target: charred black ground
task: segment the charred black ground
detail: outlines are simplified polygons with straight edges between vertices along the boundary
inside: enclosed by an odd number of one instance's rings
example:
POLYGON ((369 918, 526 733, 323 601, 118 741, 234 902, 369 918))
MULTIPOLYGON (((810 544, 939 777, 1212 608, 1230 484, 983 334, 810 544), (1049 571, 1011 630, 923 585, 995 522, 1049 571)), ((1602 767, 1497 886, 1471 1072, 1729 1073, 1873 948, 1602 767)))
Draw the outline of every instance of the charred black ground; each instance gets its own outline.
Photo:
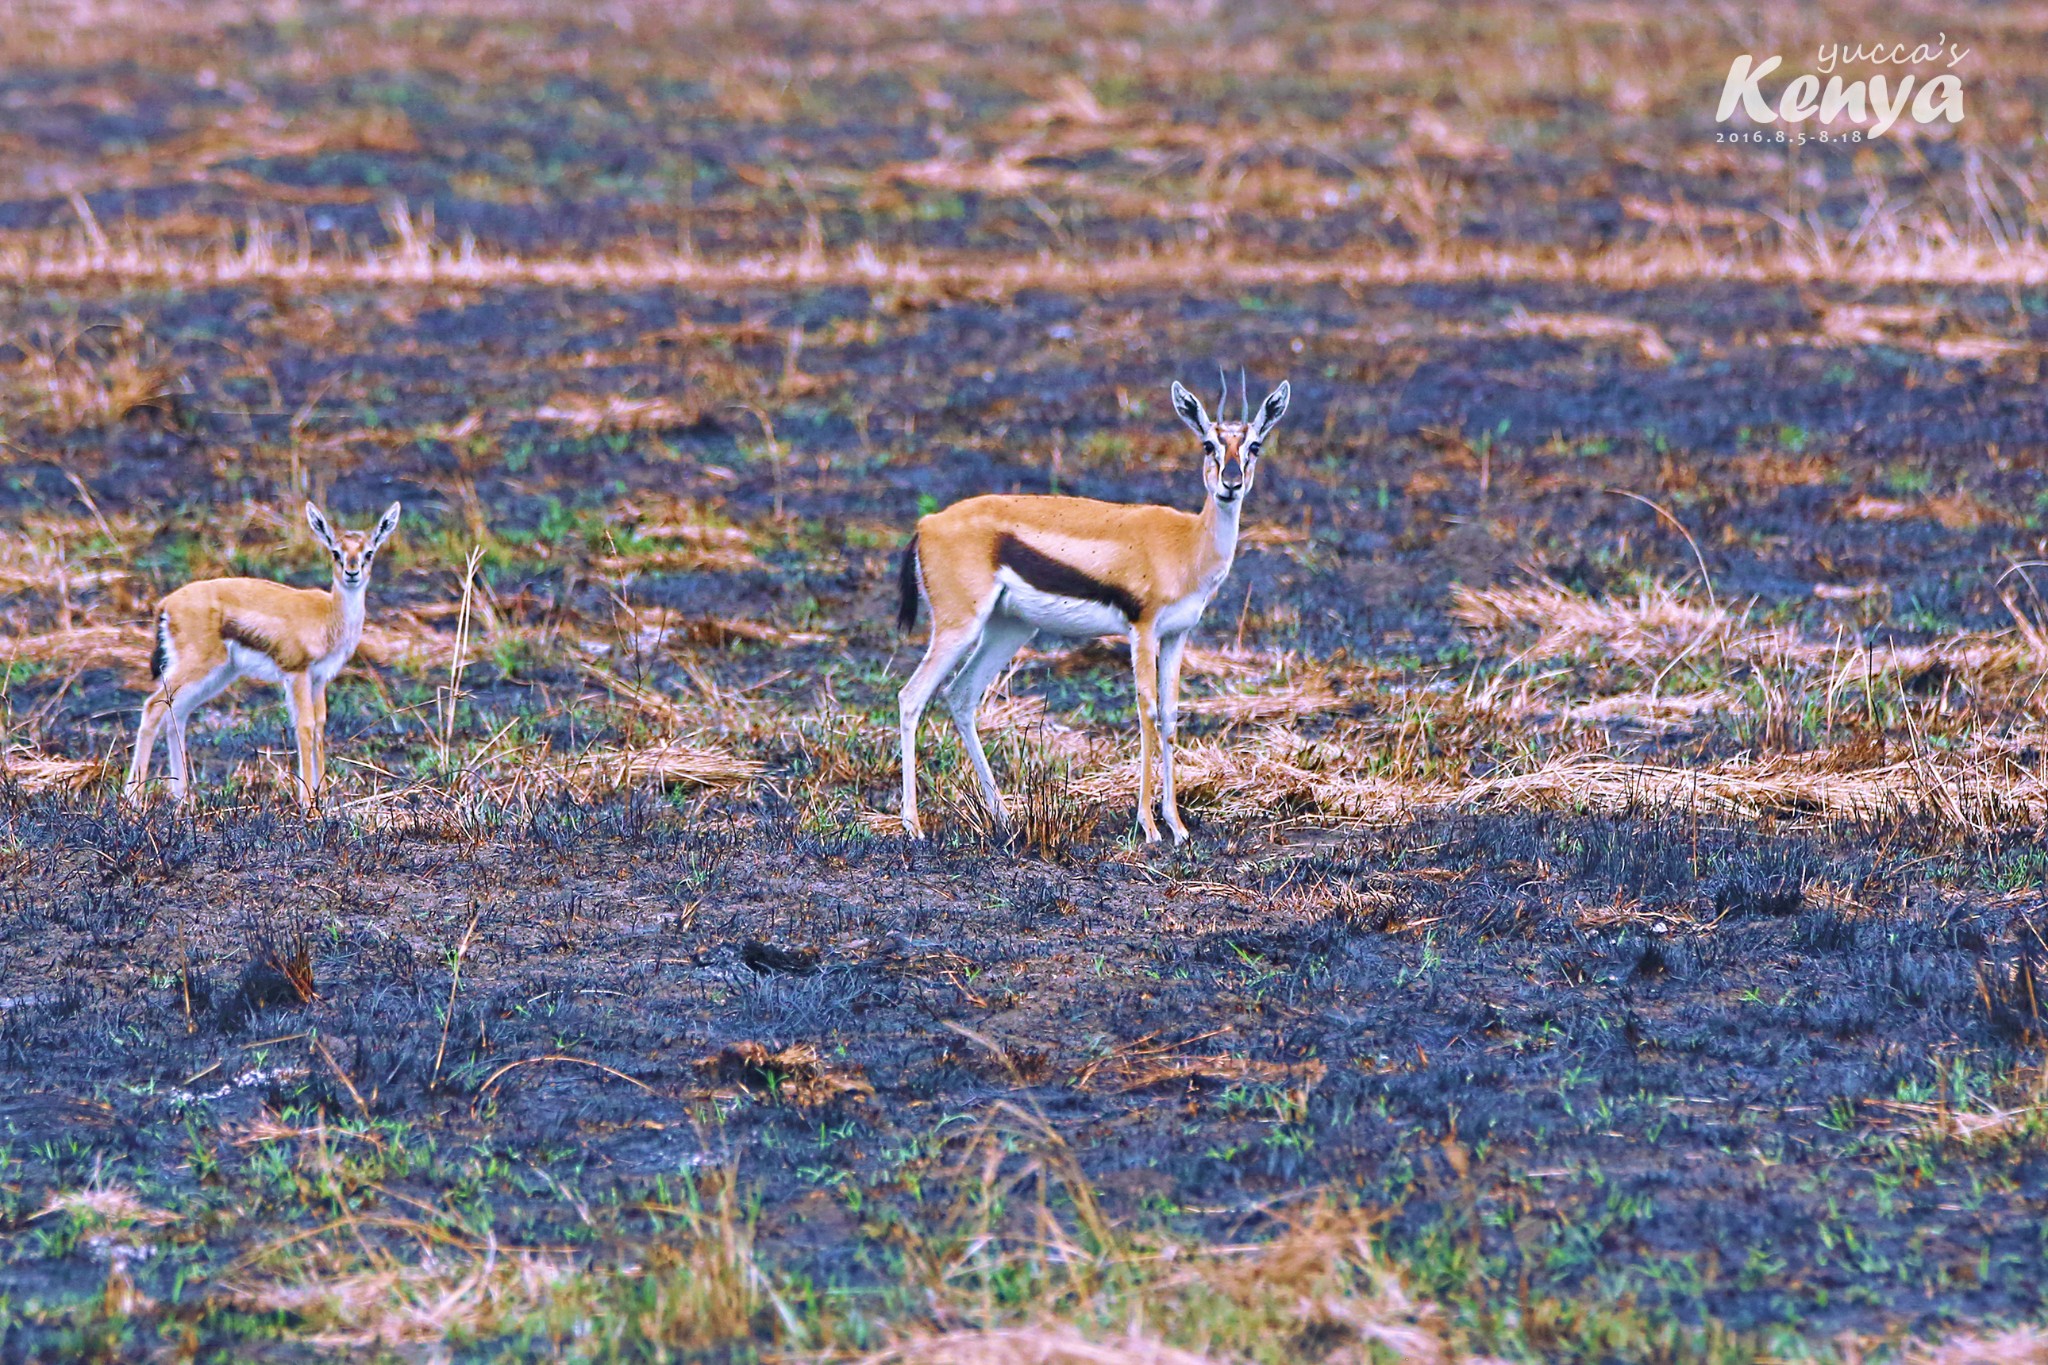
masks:
MULTIPOLYGON (((174 1242, 129 1269, 150 1294, 222 1274, 280 1230, 245 1199, 238 1135, 261 1118, 375 1120, 430 1137, 432 1155, 389 1193, 429 1205, 459 1200, 509 1245, 575 1244, 580 1206, 615 1208, 622 1237, 658 1181, 731 1166, 759 1194, 763 1240, 826 1285, 874 1283, 889 1265, 854 1253, 890 1223, 947 1206, 947 1130, 1002 1099, 1044 1114, 1120 1217, 1185 1224, 1221 1238, 1260 1234, 1309 1191, 1334 1191, 1382 1214, 1385 1243, 1426 1292, 1469 1305, 1463 1327, 1482 1340, 1519 1304, 1518 1345, 1550 1354, 1700 1353, 1714 1337, 1937 1329, 2040 1312, 2044 1154, 2037 1137, 1944 1137, 1926 1116, 1975 1109, 2014 1073, 2039 1068, 2038 1013, 1995 987, 2023 957, 2037 981, 2043 958, 2023 908, 1996 890, 2032 840, 1940 847, 1941 890, 1910 827, 1773 836, 1667 816, 1435 818, 1341 838, 1244 832, 1167 863, 1093 853, 1055 863, 972 847, 812 835, 766 809, 678 814, 664 805, 553 806, 466 839, 391 837, 279 815, 128 816, 104 805, 14 798, 4 830, 34 871, 15 880, 6 913, 9 1206, 22 1219, 61 1187, 120 1181, 216 1230, 174 1242), (818 1048, 817 1074, 785 1075, 758 1057, 799 1042, 818 1048), (1588 930, 1586 908, 1635 906, 1624 925, 1588 930), (467 935, 444 1045, 450 961, 467 935), (589 1065, 505 1063, 567 1054, 589 1065)), ((29 1239, 9 1263, 12 1302, 55 1304, 94 1271, 89 1250, 29 1239)), ((11 1352, 54 1351, 63 1334, 18 1324, 11 1352)))

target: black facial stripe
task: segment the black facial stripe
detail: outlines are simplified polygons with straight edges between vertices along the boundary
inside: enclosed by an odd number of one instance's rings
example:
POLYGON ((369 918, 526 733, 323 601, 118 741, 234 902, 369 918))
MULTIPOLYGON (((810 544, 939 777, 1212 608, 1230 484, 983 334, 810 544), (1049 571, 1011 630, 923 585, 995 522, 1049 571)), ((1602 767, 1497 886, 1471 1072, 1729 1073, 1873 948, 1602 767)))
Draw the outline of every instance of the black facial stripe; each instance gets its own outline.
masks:
POLYGON ((1136 620, 1142 613, 1142 605, 1133 594, 1120 586, 1099 580, 1083 571, 1056 559, 1030 546, 1011 533, 1003 532, 996 536, 995 557, 997 567, 1007 567, 1033 588, 1054 595, 1098 602, 1112 607, 1128 620, 1136 620))

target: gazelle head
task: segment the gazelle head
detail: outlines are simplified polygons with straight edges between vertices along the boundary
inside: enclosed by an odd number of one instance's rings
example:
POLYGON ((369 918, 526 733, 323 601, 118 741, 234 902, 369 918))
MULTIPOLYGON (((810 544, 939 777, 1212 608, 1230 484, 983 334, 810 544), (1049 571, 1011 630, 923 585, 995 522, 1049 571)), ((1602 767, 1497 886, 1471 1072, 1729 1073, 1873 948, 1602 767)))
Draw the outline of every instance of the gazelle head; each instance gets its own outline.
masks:
MULTIPOLYGON (((1208 493, 1223 505, 1233 504, 1249 492, 1265 439, 1287 410, 1290 393, 1289 384, 1284 380, 1264 399, 1254 416, 1241 374, 1241 420, 1214 420, 1197 398, 1177 381, 1171 386, 1175 411, 1202 442, 1204 483, 1208 493)), ((1218 400, 1218 416, 1227 410, 1227 379, 1218 400)))
POLYGON ((306 518, 314 535, 332 555, 334 588, 338 592, 361 592, 366 587, 373 557, 394 532, 402 511, 400 503, 395 501, 387 508, 374 528, 370 532, 350 531, 336 532, 320 508, 308 500, 305 509, 306 518))

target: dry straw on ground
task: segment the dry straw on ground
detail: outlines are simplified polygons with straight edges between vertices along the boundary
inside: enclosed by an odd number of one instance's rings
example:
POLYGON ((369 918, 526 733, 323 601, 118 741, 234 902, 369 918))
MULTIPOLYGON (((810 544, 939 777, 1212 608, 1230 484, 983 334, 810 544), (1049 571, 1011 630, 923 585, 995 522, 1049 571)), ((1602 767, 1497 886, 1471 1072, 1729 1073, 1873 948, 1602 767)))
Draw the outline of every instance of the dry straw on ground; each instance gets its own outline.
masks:
POLYGON ((1916 1346, 1908 1351, 1905 1359, 1912 1365, 2048 1365, 2048 1332, 2036 1327, 2020 1327, 2006 1331, 1981 1334, 1960 1334, 1936 1343, 1916 1346))
POLYGON ((582 395, 563 395, 534 410, 536 420, 563 425, 578 435, 589 436, 603 433, 659 430, 688 426, 699 418, 695 411, 664 399, 653 398, 635 399, 617 395, 594 397, 582 395))
POLYGON ((0 779, 17 784, 24 791, 83 791, 112 770, 98 759, 73 759, 49 756, 31 748, 15 744, 0 752, 0 779))
MULTIPOLYGON (((2037 286, 2048 281, 2048 243, 1957 240, 1934 233, 1910 235, 1881 249, 1794 241, 1736 249, 1672 240, 1612 246, 1594 252, 1460 244, 1430 253, 1362 248, 1339 259, 1238 257, 1222 246, 1176 247, 1095 257, 1050 255, 1030 260, 856 245, 844 250, 767 251, 720 260, 646 249, 583 255, 520 254, 487 249, 466 238, 452 247, 414 236, 384 251, 305 254, 284 230, 255 224, 231 244, 168 243, 151 238, 46 232, 0 239, 0 277, 29 285, 139 284, 196 287, 274 283, 292 285, 616 288, 846 285, 1000 300, 1025 289, 1056 289, 1081 295, 1105 289, 1170 288, 1197 276, 1216 288, 1363 286, 1476 281, 1574 283, 1627 287, 1719 281, 1843 285, 1951 284, 2037 286)), ((1613 334, 1587 318, 1561 316, 1526 324, 1549 335, 1587 335, 1589 325, 1618 337, 1661 364, 1663 339, 1638 324, 1613 334)), ((643 421, 632 411, 572 402, 559 408, 560 419, 579 425, 643 421)))

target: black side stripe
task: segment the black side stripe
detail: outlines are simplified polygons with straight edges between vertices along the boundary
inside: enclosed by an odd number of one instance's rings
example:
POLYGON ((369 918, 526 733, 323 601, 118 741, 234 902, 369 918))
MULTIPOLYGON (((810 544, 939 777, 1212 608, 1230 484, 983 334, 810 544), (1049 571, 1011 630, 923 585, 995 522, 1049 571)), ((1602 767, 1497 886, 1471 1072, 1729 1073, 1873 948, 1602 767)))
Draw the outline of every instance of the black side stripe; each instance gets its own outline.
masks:
POLYGON ((293 642, 276 640, 264 632, 232 618, 222 620, 220 631, 221 639, 238 644, 267 656, 282 669, 288 672, 303 670, 311 661, 311 656, 293 642))
POLYGON ((997 534, 995 545, 996 566, 1009 568, 1031 587, 1052 595, 1097 602, 1114 608, 1128 620, 1135 621, 1142 613, 1142 603, 1126 589, 1097 579, 1028 545, 1011 533, 1005 532, 997 534))

